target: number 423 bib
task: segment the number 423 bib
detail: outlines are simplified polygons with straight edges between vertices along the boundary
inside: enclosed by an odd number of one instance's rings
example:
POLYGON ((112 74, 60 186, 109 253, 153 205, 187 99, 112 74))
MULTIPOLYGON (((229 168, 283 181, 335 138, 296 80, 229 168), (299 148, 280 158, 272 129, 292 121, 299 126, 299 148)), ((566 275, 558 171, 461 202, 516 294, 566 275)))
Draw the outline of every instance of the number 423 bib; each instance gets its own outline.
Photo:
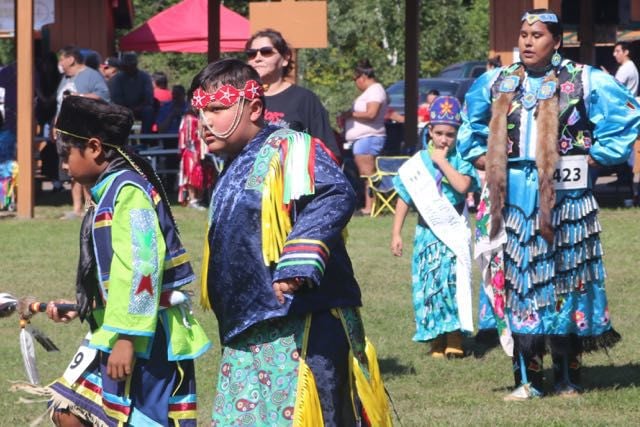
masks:
POLYGON ((588 168, 587 155, 574 155, 570 156, 561 156, 557 164, 552 178, 556 190, 575 190, 587 188, 588 184, 588 168))

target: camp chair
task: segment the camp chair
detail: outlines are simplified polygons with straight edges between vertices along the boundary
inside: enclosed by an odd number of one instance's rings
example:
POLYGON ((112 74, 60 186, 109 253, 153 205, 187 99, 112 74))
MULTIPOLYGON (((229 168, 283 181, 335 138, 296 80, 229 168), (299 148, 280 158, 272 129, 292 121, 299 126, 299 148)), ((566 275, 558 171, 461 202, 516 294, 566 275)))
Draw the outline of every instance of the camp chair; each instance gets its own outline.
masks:
POLYGON ((410 157, 406 156, 380 156, 376 158, 376 172, 372 175, 368 177, 368 190, 372 192, 374 197, 371 212, 371 217, 375 217, 387 210, 395 214, 395 209, 392 203, 398 193, 393 186, 393 177, 397 175, 399 167, 410 157))

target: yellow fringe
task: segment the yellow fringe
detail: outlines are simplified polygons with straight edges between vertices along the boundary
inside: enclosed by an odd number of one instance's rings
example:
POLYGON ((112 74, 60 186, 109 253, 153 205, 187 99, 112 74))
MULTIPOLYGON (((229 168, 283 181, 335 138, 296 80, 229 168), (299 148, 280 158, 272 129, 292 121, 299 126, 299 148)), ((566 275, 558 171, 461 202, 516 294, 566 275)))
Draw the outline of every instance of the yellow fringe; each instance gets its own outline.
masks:
POLYGON ((324 425, 322 411, 318 394, 315 380, 312 372, 305 360, 311 320, 312 315, 308 313, 305 323, 305 327, 299 365, 298 379, 295 403, 293 425, 295 427, 320 427, 324 425))
POLYGON ((271 160, 269 166, 269 170, 267 174, 263 185, 261 218, 262 228, 262 244, 263 260, 266 266, 278 262, 283 249, 284 243, 292 227, 289 215, 283 203, 284 178, 283 177, 279 156, 274 155, 271 160))
POLYGON ((378 364, 377 355, 374 347, 369 340, 365 338, 365 353, 367 357, 370 377, 370 382, 367 378, 355 356, 353 359, 353 372, 355 377, 357 393, 372 425, 378 427, 391 427, 392 424, 388 402, 381 377, 378 364))
POLYGON ((209 299, 207 279, 208 275, 208 267, 210 255, 208 239, 209 231, 209 226, 208 226, 205 234, 205 238, 202 261, 201 270, 201 287, 200 304, 202 308, 210 310, 211 306, 209 299))

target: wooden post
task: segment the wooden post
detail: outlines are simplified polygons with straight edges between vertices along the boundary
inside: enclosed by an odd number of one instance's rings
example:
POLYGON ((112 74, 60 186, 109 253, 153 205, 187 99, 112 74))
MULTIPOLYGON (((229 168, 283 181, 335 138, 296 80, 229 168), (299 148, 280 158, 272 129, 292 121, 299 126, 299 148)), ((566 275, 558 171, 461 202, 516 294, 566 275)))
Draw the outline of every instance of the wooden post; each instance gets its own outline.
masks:
POLYGON ((33 102, 34 97, 33 80, 33 0, 19 0, 20 6, 19 8, 16 1, 16 37, 17 71, 17 158, 19 167, 17 185, 17 215, 21 218, 33 218, 35 197, 34 190, 34 164, 33 157, 34 125, 33 102))
POLYGON ((220 59, 220 0, 208 0, 208 62, 210 63, 220 59))
POLYGON ((406 147, 416 147, 418 140, 417 112, 418 106, 418 75, 419 63, 418 56, 419 48, 418 44, 419 34, 419 22, 420 0, 405 2, 405 77, 405 108, 404 139, 406 147))
POLYGON ((580 54, 579 62, 586 64, 595 64, 594 32, 594 6, 592 0, 580 0, 580 17, 578 35, 580 42, 580 54))

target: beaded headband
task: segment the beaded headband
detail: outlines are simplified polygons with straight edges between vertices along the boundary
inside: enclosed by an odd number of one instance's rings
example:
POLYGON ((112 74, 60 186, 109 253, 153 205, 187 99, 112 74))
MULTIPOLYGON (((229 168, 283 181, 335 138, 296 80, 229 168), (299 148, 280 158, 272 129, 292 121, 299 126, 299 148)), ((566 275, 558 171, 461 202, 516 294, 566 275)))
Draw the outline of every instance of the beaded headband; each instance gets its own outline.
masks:
POLYGON ((559 23, 558 16, 553 13, 532 14, 527 12, 521 17, 521 22, 526 20, 529 25, 533 25, 535 22, 540 21, 544 23, 559 23))
POLYGON ((256 80, 248 80, 243 89, 239 89, 231 85, 223 85, 218 88, 213 93, 209 93, 198 87, 194 92, 192 98, 192 106, 196 109, 200 110, 203 109, 212 102, 219 102, 225 106, 228 107, 232 106, 242 98, 249 100, 253 100, 262 96, 264 92, 262 87, 256 80))

